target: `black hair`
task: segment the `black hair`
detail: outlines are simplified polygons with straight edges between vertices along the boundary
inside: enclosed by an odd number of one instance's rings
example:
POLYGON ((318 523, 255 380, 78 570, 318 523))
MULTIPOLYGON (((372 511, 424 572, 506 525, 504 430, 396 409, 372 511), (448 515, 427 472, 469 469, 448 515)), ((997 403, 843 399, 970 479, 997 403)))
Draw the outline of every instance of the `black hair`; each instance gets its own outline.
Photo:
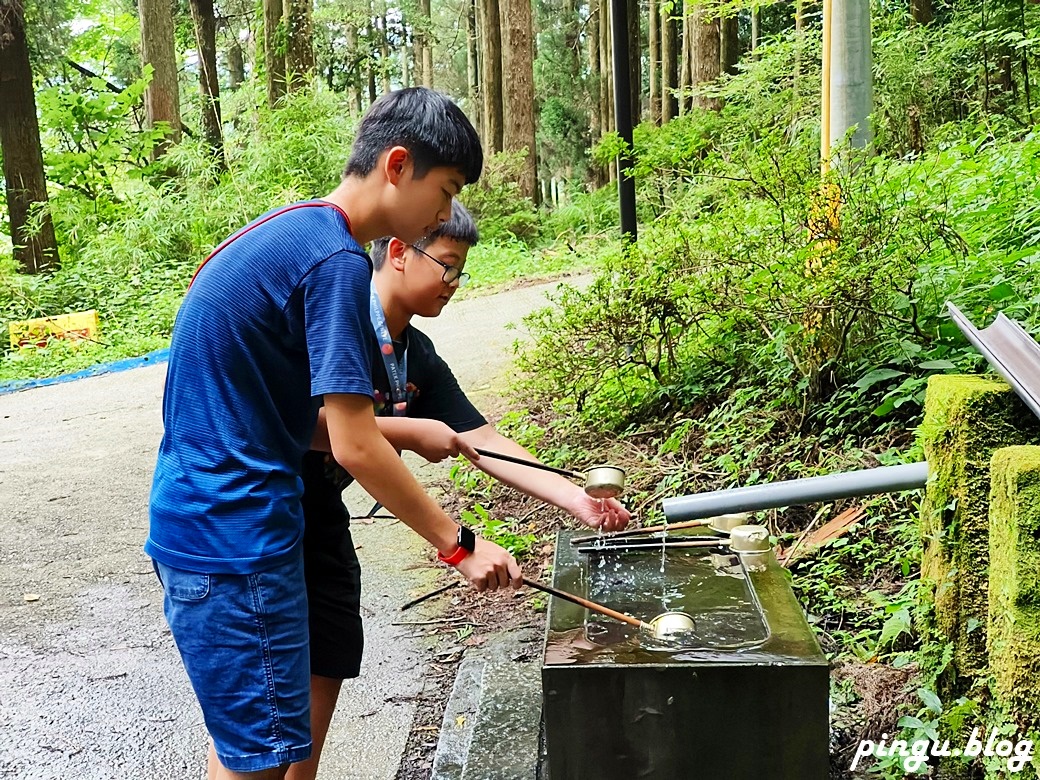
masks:
MULTIPOLYGON (((454 240, 472 247, 479 242, 479 234, 476 224, 470 212, 457 200, 452 200, 451 218, 442 224, 435 230, 415 243, 419 249, 424 249, 440 238, 446 238, 454 240)), ((378 271, 384 264, 390 237, 383 237, 372 242, 369 254, 372 259, 374 268, 378 271)))
POLYGON ((455 167, 464 174, 466 184, 478 181, 483 165, 483 154, 478 134, 462 110, 445 95, 425 87, 410 87, 385 94, 372 104, 360 122, 344 175, 366 176, 373 171, 381 154, 394 146, 403 146, 413 155, 415 177, 421 179, 434 167, 455 167))

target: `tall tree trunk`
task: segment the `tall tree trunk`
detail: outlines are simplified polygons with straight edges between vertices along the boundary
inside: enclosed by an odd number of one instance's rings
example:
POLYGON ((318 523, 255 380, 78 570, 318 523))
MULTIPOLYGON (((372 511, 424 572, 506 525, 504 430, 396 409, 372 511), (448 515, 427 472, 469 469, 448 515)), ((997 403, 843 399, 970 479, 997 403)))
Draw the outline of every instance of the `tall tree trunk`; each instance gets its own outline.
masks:
POLYGON ((688 112, 690 106, 691 72, 693 55, 694 37, 691 21, 694 15, 694 9, 691 0, 682 0, 682 16, 681 25, 682 31, 680 65, 679 70, 679 92, 678 111, 681 116, 688 112))
POLYGON ((715 9, 701 5, 697 5, 691 18, 691 27, 694 39, 691 72, 691 84, 694 90, 693 104, 700 108, 718 111, 721 107, 721 103, 718 99, 700 94, 700 90, 714 82, 720 75, 721 58, 720 53, 720 18, 711 14, 716 13, 715 9))
POLYGON ((600 68, 600 12, 598 0, 592 0, 589 5, 589 14, 587 27, 588 43, 588 71, 589 75, 587 86, 589 95, 590 117, 590 133, 592 142, 596 143, 602 136, 602 122, 600 92, 600 82, 603 78, 600 68))
POLYGON ((805 10, 804 6, 805 0, 794 0, 795 31, 795 35, 797 42, 793 67, 793 86, 792 90, 796 100, 800 93, 802 84, 801 72, 802 46, 805 40, 805 10))
POLYGON ((751 10, 751 25, 750 48, 752 52, 756 51, 760 44, 761 11, 760 7, 756 6, 751 10))
MULTIPOLYGON (((601 42, 600 49, 602 74, 601 85, 601 93, 603 124, 604 133, 615 132, 617 127, 615 116, 613 61, 612 13, 610 0, 600 0, 601 18, 601 42)), ((607 181, 614 182, 617 178, 617 164, 611 164, 607 166, 607 181)))
POLYGON ((0 0, 0 106, 0 143, 14 257, 20 272, 32 274, 58 269, 60 259, 52 220, 49 209, 31 67, 25 34, 23 8, 20 0, 0 0), (36 220, 39 230, 30 231, 30 226, 36 220))
MULTIPOLYGON (((600 95, 602 128, 604 134, 611 132, 615 129, 614 113, 612 51, 610 1, 606 0, 600 0, 600 95)), ((611 181, 614 177, 613 167, 611 167, 611 181)))
POLYGON ((932 0, 911 0, 911 17, 916 24, 927 25, 933 21, 934 17, 933 3, 932 0))
POLYGON ((504 100, 503 105, 510 105, 510 111, 504 116, 503 147, 508 152, 526 151, 525 165, 519 183, 523 195, 537 202, 537 164, 535 138, 535 115, 533 65, 534 61, 531 0, 505 0, 504 31, 504 51, 506 55, 503 70, 504 100))
POLYGON ((378 37, 377 20, 374 14, 374 0, 369 0, 369 20, 365 38, 368 43, 367 60, 367 71, 369 102, 370 107, 377 99, 377 90, 376 86, 377 78, 376 67, 378 43, 378 37))
POLYGON ((661 83, 660 24, 661 20, 658 0, 649 0, 648 31, 649 65, 649 115, 652 122, 657 125, 661 124, 662 111, 661 100, 661 83))
POLYGON ((679 47, 679 20, 674 9, 662 4, 661 11, 661 111, 662 124, 667 122, 678 115, 678 104, 676 93, 678 86, 678 63, 677 54, 679 47))
POLYGON ((155 127, 157 123, 164 122, 168 124, 169 130, 166 138, 153 149, 153 158, 157 159, 174 143, 180 141, 181 127, 177 61, 175 48, 173 18, 170 0, 140 0, 139 7, 141 33, 142 63, 146 66, 150 65, 153 70, 152 79, 145 92, 146 118, 148 128, 155 127))
POLYGON ((484 97, 484 102, 486 117, 484 145, 487 153, 491 154, 503 150, 503 62, 502 21, 499 0, 480 0, 484 25, 481 36, 482 50, 484 97))
POLYGON ((467 105, 470 117, 479 134, 483 135, 482 112, 480 106, 479 67, 476 6, 476 0, 465 0, 467 52, 467 105))
MULTIPOLYGON (((401 86, 405 88, 411 86, 411 68, 410 64, 413 59, 413 53, 418 54, 416 48, 419 44, 416 41, 414 36, 408 36, 406 29, 405 36, 405 42, 400 48, 399 54, 401 73, 401 86)), ((420 61, 416 56, 414 60, 418 69, 420 61)))
POLYGON ((264 22, 264 56, 268 107, 275 108, 279 99, 285 94, 285 60, 283 44, 284 28, 282 21, 283 8, 282 0, 263 0, 264 22))
POLYGON ((227 53, 227 63, 229 74, 229 86, 232 91, 237 90, 245 80, 245 62, 244 53, 238 40, 234 37, 227 53))
POLYGON ((286 31, 285 64, 286 74, 289 80, 287 85, 290 90, 295 91, 305 87, 309 84, 314 71, 312 8, 311 0, 284 0, 283 11, 286 31))
POLYGON ((721 18, 720 26, 720 66, 722 72, 732 75, 736 74, 740 55, 738 29, 738 19, 735 14, 721 18))
POLYGON ((380 4, 381 9, 377 27, 378 29, 380 52, 380 70, 382 93, 387 95, 391 90, 390 56, 389 49, 389 44, 387 28, 387 3, 383 0, 380 4))
POLYGON ((199 55, 199 74, 202 123, 205 140, 211 148, 219 170, 226 170, 226 163, 223 151, 222 130, 216 51, 216 23, 213 0, 190 0, 190 9, 195 29, 196 43, 199 55))
POLYGON ((346 31, 346 50, 344 58, 346 68, 346 84, 347 100, 352 116, 360 116, 362 108, 362 101, 361 97, 362 89, 362 74, 360 66, 361 57, 358 51, 357 30, 352 24, 348 24, 346 31))
POLYGON ((628 48, 630 55, 630 100, 632 127, 638 126, 642 117, 642 70, 641 65, 643 46, 642 47, 640 0, 627 0, 628 38, 628 48))
POLYGON ((485 51, 484 40, 486 25, 484 18, 484 3, 480 0, 473 0, 475 13, 475 25, 478 84, 477 95, 479 102, 480 121, 479 125, 482 142, 487 154, 492 153, 488 141, 488 119, 487 110, 488 106, 487 89, 484 85, 488 78, 488 72, 485 60, 485 51))
POLYGON ((434 66, 432 30, 431 0, 421 0, 420 3, 423 26, 421 54, 422 58, 421 67, 423 85, 432 88, 434 84, 434 66))

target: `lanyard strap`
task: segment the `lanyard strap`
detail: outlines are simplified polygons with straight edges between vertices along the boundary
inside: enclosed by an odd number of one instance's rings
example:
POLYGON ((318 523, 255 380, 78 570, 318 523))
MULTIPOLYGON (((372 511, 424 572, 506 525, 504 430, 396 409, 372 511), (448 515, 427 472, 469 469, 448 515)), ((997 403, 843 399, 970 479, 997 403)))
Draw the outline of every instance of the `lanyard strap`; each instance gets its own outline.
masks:
POLYGON ((407 345, 399 361, 396 356, 392 340, 379 297, 373 280, 370 287, 370 319, 379 344, 379 349, 390 384, 394 416, 405 416, 407 409, 407 345))
POLYGON ((191 287, 202 268, 222 250, 234 241, 248 233, 253 229, 282 214, 299 208, 316 207, 330 207, 335 209, 345 220, 348 232, 352 234, 352 227, 348 216, 340 207, 333 203, 322 201, 309 201, 283 207, 271 213, 265 217, 251 224, 244 229, 232 235, 216 247, 200 264, 193 275, 188 287, 191 287))

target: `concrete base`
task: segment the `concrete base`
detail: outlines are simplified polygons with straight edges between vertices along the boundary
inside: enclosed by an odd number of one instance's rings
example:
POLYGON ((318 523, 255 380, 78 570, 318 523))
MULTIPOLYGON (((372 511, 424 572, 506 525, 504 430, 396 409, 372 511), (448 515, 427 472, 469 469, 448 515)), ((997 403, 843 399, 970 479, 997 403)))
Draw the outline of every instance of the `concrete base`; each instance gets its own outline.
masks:
POLYGON ((492 637, 486 644, 469 650, 461 662, 450 698, 446 707, 430 780, 536 780, 538 771, 539 735, 542 701, 540 673, 540 634, 532 629, 521 629, 492 637))

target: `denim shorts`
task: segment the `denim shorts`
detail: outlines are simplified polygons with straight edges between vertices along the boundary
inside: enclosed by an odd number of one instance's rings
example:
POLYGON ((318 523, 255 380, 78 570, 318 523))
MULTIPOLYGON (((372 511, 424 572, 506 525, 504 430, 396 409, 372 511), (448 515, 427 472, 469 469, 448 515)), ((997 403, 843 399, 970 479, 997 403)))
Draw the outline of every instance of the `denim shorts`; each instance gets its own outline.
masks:
POLYGON ((164 611, 222 765, 233 772, 251 772, 306 760, 311 754, 310 717, 310 675, 308 633, 308 609, 301 554, 274 569, 252 574, 200 574, 153 562, 164 591, 164 611))

